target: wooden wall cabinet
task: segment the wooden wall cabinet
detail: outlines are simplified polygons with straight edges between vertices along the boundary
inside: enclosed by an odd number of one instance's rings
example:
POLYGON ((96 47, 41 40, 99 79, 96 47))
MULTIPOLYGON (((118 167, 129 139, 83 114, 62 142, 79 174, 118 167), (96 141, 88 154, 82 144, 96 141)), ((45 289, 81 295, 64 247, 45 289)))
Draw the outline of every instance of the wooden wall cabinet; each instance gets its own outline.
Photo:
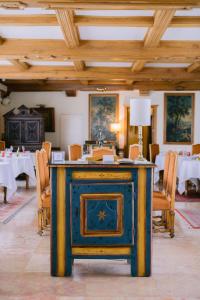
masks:
POLYGON ((40 149, 44 140, 44 120, 41 114, 34 110, 35 109, 30 109, 23 105, 18 108, 19 109, 14 109, 8 112, 4 115, 5 121, 5 135, 6 147, 13 146, 15 151, 19 147, 24 146, 26 150, 33 151, 40 149))

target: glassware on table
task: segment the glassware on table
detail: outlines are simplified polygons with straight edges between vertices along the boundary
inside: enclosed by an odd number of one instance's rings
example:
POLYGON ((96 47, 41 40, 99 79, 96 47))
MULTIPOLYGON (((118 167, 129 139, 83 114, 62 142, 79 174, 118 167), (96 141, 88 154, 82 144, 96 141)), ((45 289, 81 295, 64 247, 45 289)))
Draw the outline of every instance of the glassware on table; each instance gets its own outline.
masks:
POLYGON ((13 146, 11 144, 10 149, 10 151, 13 152, 13 146))
POLYGON ((25 150, 25 146, 22 146, 22 151, 24 154, 25 150))

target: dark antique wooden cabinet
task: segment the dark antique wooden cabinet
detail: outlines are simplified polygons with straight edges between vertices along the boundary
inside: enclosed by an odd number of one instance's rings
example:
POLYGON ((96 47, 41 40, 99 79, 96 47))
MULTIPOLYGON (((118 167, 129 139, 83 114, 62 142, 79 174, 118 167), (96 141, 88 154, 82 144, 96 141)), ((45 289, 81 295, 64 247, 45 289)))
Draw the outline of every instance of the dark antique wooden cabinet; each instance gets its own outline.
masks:
POLYGON ((18 147, 25 146, 26 150, 34 151, 41 148, 42 144, 44 140, 44 120, 41 114, 34 110, 35 109, 30 109, 23 105, 18 108, 19 109, 14 109, 10 111, 4 115, 5 121, 5 133, 6 147, 13 146, 15 151, 18 147))

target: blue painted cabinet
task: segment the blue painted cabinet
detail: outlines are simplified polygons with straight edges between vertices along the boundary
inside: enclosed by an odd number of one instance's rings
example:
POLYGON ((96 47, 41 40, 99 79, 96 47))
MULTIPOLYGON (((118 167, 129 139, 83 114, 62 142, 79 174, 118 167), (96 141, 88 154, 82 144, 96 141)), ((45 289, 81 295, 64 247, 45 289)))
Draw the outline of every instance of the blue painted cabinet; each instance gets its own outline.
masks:
POLYGON ((129 259, 130 263, 130 272, 131 276, 150 276, 151 272, 151 208, 152 186, 152 171, 153 165, 102 165, 89 165, 51 164, 52 193, 51 212, 52 217, 51 240, 51 272, 52 276, 70 276, 72 272, 73 259, 107 259, 129 259))

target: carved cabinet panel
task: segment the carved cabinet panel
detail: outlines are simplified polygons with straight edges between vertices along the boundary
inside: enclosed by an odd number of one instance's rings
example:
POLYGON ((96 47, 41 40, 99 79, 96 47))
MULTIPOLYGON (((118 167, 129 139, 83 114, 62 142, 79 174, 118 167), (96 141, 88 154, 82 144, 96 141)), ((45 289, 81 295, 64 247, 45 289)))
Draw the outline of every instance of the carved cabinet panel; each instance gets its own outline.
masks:
POLYGON ((133 183, 122 183, 118 184, 106 183, 104 184, 92 183, 90 184, 81 184, 83 185, 72 184, 72 245, 83 245, 87 244, 94 245, 106 245, 112 241, 113 244, 127 245, 132 244, 133 229, 132 216, 133 202, 132 204, 133 194, 133 183))
POLYGON ((10 111, 4 115, 5 121, 5 133, 6 147, 14 146, 15 151, 18 147, 25 146, 26 150, 34 151, 41 148, 42 143, 44 140, 44 121, 42 115, 33 109, 30 109, 23 105, 18 108, 19 109, 14 109, 10 111))

